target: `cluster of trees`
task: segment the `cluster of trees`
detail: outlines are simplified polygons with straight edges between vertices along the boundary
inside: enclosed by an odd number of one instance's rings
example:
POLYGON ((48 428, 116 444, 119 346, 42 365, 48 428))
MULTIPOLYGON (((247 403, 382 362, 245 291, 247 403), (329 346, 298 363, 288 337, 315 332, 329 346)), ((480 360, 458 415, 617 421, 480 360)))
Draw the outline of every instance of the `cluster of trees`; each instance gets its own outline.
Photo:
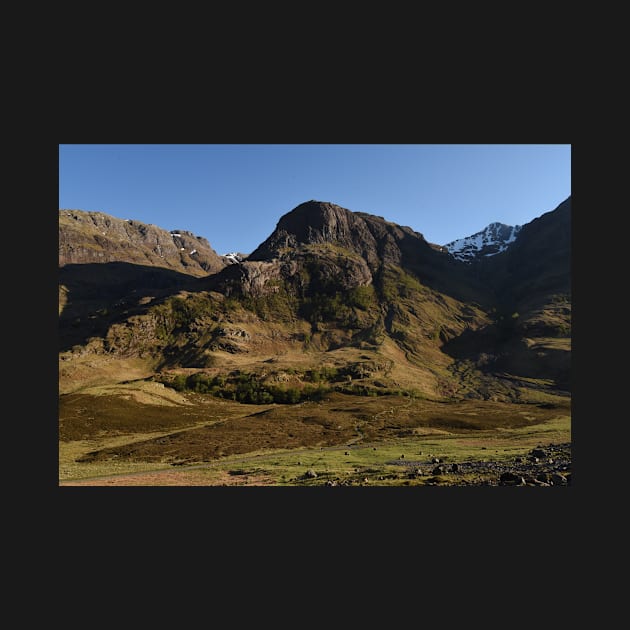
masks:
POLYGON ((331 389, 321 384, 316 385, 306 384, 301 387, 295 386, 280 386, 261 383, 255 375, 244 373, 228 380, 224 375, 211 376, 201 373, 196 373, 188 376, 178 375, 168 384, 178 391, 188 390, 211 395, 248 404, 266 404, 270 403, 289 404, 294 404, 308 400, 319 401, 331 389))
POLYGON ((353 395, 374 397, 385 395, 411 396, 415 397, 422 396, 417 392, 386 388, 375 388, 364 384, 347 382, 333 385, 331 383, 347 380, 346 370, 323 366, 318 369, 310 370, 304 374, 304 378, 310 382, 298 385, 275 385, 262 383, 255 374, 243 373, 227 376, 223 375, 210 376, 202 373, 196 373, 189 375, 177 375, 174 379, 164 382, 178 391, 193 391, 247 404, 294 404, 306 401, 318 401, 323 399, 325 395, 333 391, 353 395))

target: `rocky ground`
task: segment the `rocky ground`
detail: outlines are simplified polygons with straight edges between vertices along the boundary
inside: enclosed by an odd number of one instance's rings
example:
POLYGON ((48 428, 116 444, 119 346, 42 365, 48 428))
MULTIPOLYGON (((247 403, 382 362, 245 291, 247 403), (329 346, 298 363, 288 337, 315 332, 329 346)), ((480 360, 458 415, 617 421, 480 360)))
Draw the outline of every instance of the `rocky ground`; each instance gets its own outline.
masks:
POLYGON ((464 485, 517 486, 521 485, 540 486, 571 485, 571 443, 534 447, 526 457, 516 457, 512 460, 498 461, 493 460, 444 464, 439 462, 432 462, 427 471, 431 476, 427 483, 441 483, 445 481, 450 485, 464 485))
MULTIPOLYGON (((401 478, 407 478, 403 485, 418 485, 479 486, 571 486, 571 443, 562 443, 539 446, 531 450, 527 456, 500 461, 490 459, 478 461, 444 462, 434 457, 429 459, 419 460, 398 459, 387 462, 387 464, 405 467, 405 472, 373 476, 368 469, 349 479, 327 479, 324 483, 329 486, 366 485, 392 484, 399 485, 401 478)), ((317 475, 308 470, 304 476, 305 480, 316 481, 317 475)))

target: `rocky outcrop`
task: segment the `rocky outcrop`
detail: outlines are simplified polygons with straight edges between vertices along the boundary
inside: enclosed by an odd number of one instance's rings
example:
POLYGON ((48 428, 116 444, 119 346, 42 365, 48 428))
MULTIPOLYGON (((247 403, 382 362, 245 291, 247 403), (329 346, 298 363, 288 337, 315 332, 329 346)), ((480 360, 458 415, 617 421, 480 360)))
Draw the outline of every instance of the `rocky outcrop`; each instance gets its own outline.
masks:
POLYGON ((249 260, 267 260, 280 257, 289 250, 295 249, 302 245, 332 243, 360 254, 372 265, 377 264, 377 245, 364 220, 357 214, 335 204, 311 200, 298 206, 280 219, 273 233, 249 256, 249 260))
POLYGON ((312 200, 299 205, 281 218, 272 234, 249 256, 249 260, 268 260, 274 258, 280 258, 303 245, 332 244, 355 253, 365 260, 370 270, 374 272, 383 264, 405 265, 411 263, 420 253, 431 258, 444 256, 429 245, 422 235, 408 227, 399 226, 380 217, 361 212, 354 212, 332 203, 312 200))
POLYGON ((167 231, 156 226, 132 220, 125 220, 113 217, 104 213, 64 209, 59 211, 59 265, 120 262, 165 268, 196 276, 202 276, 219 271, 227 264, 212 248, 207 240, 188 231, 180 230, 167 231))

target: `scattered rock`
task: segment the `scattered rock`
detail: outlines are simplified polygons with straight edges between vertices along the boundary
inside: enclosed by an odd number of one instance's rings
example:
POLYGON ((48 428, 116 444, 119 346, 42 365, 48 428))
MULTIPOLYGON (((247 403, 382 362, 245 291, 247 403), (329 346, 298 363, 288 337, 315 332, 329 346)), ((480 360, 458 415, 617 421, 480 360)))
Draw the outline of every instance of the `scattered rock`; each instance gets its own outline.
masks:
POLYGON ((536 458, 542 458, 546 456, 547 455, 546 451, 541 448, 536 448, 531 451, 531 455, 536 458))
POLYGON ((451 466, 451 472, 457 472, 459 469, 459 467, 457 463, 453 463, 451 466))
POLYGON ((514 460, 515 463, 523 463, 523 459, 520 457, 516 457, 514 460))
POLYGON ((444 469, 443 466, 439 465, 432 470, 432 475, 439 475, 444 473, 444 469))
POLYGON ((347 456, 350 455, 349 451, 345 451, 344 454, 345 455, 347 456))
POLYGON ((508 471, 501 474, 499 481, 499 485, 516 486, 525 485, 525 481, 522 476, 513 473, 508 471))
POLYGON ((307 478, 315 478, 318 476, 316 472, 312 469, 308 469, 304 474, 304 477, 307 478))
POLYGON ((402 453, 400 456, 400 459, 404 459, 405 457, 404 453, 403 455, 402 453))
POLYGON ((439 458, 435 457, 433 458, 432 458, 431 462, 437 464, 439 464, 441 460, 439 458))
POLYGON ((426 483, 430 485, 437 484, 441 483, 443 481, 441 477, 437 476, 433 476, 428 479, 426 483))

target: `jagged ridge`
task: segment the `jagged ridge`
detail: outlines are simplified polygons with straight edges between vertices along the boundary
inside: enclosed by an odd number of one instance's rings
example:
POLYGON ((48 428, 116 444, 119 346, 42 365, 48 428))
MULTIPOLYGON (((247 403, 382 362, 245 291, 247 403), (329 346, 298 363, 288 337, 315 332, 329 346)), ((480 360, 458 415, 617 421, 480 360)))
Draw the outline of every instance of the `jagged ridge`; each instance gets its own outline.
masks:
POLYGON ((192 275, 201 276, 216 272, 225 267, 225 263, 212 248, 206 239, 184 230, 173 230, 169 232, 156 226, 132 220, 123 220, 101 212, 60 209, 59 214, 59 267, 72 264, 122 262, 166 268, 192 275))

